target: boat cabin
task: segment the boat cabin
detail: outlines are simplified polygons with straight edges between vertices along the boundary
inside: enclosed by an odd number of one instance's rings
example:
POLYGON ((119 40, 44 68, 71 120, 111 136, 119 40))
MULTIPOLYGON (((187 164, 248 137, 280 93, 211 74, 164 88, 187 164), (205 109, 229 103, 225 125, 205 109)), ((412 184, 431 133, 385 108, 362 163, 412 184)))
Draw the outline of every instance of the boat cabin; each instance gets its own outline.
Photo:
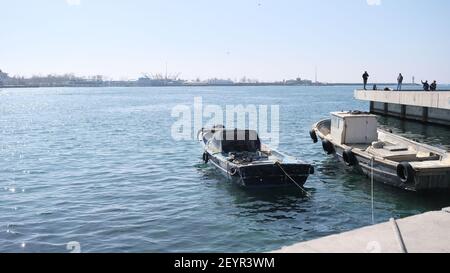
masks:
POLYGON ((362 112, 333 112, 331 120, 331 136, 334 142, 342 145, 346 145, 367 151, 371 155, 375 156, 396 162, 401 162, 405 161, 412 162, 425 161, 440 160, 441 156, 427 148, 417 144, 384 132, 378 132, 377 116, 362 112))
POLYGON ((210 140, 208 144, 209 148, 213 150, 218 153, 230 153, 234 152, 239 153, 244 152, 255 153, 261 150, 261 142, 258 135, 256 131, 252 130, 220 130, 215 132, 213 136, 210 140))
POLYGON ((339 144, 370 144, 378 140, 377 124, 377 116, 371 114, 360 112, 331 112, 331 135, 334 141, 339 144))

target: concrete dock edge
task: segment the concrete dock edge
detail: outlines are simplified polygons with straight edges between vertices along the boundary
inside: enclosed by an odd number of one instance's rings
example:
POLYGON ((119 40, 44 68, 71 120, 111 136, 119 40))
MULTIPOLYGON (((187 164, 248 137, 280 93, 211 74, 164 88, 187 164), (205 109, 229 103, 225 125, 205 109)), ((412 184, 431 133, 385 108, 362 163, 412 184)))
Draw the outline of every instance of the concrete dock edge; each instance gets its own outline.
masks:
POLYGON ((347 232, 285 247, 272 253, 407 253, 450 253, 450 207, 438 211, 434 211, 402 219, 395 221, 398 227, 398 232, 393 228, 392 221, 347 232), (398 241, 400 237, 402 241, 398 241))
POLYGON ((433 123, 443 125, 450 125, 450 91, 438 91, 434 92, 416 91, 377 91, 355 90, 354 95, 355 99, 370 102, 370 112, 375 114, 398 117, 398 118, 418 121, 426 123, 433 123))

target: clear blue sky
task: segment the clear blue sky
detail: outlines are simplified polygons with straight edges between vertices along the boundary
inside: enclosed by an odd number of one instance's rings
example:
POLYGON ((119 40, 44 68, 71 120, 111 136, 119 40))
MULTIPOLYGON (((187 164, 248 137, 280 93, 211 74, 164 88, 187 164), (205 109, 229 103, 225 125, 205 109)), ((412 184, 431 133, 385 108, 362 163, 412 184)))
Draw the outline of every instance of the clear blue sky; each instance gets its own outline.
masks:
POLYGON ((0 50, 0 68, 12 74, 24 75, 72 72, 82 76, 100 74, 118 79, 139 77, 142 72, 156 73, 164 71, 166 61, 170 72, 181 72, 182 77, 188 79, 215 77, 237 79, 245 76, 262 80, 273 80, 299 77, 314 79, 314 67, 318 66, 319 80, 331 82, 360 81, 363 70, 368 70, 373 81, 395 81, 398 72, 403 72, 408 82, 414 74, 417 80, 424 79, 450 83, 450 0, 381 0, 379 5, 369 5, 380 0, 100 0, 0 0, 1 5, 0 50))

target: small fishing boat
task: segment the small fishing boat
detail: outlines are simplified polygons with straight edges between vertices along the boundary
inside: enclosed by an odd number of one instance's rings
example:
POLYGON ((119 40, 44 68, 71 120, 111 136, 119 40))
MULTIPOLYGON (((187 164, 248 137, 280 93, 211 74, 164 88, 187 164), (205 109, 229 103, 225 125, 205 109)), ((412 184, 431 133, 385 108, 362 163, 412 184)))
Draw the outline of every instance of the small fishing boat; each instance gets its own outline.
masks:
POLYGON ((292 157, 271 149, 267 146, 262 144, 256 131, 250 130, 228 130, 221 126, 216 126, 211 129, 202 129, 197 136, 204 149, 203 159, 205 163, 210 163, 216 167, 226 178, 242 187, 251 188, 298 186, 302 189, 309 175, 314 173, 314 169, 311 165, 292 157))
POLYGON ((331 119, 322 120, 315 124, 310 132, 311 137, 316 144, 321 138, 324 151, 329 155, 333 154, 337 156, 339 160, 379 182, 407 190, 419 192, 424 191, 442 191, 450 189, 450 154, 445 150, 419 143, 378 128, 377 116, 364 112, 355 111, 351 112, 331 112, 331 119))

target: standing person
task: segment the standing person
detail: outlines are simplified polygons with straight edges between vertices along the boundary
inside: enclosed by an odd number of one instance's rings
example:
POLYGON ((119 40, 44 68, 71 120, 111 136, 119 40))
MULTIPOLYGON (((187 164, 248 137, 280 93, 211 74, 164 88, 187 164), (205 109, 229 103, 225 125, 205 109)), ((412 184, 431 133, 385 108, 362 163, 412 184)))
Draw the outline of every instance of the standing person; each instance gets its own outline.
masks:
POLYGON ((432 91, 436 91, 437 89, 437 83, 438 82, 434 81, 433 82, 430 86, 430 90, 432 91))
POLYGON ((362 77, 363 77, 364 86, 364 90, 368 90, 366 88, 367 86, 369 75, 367 71, 365 71, 365 72, 362 77))
POLYGON ((404 78, 402 74, 400 73, 397 79, 398 84, 397 89, 397 91, 401 91, 402 89, 402 85, 404 78))
POLYGON ((423 85, 423 90, 425 91, 429 91, 430 87, 430 86, 427 80, 425 82, 421 81, 423 85))

